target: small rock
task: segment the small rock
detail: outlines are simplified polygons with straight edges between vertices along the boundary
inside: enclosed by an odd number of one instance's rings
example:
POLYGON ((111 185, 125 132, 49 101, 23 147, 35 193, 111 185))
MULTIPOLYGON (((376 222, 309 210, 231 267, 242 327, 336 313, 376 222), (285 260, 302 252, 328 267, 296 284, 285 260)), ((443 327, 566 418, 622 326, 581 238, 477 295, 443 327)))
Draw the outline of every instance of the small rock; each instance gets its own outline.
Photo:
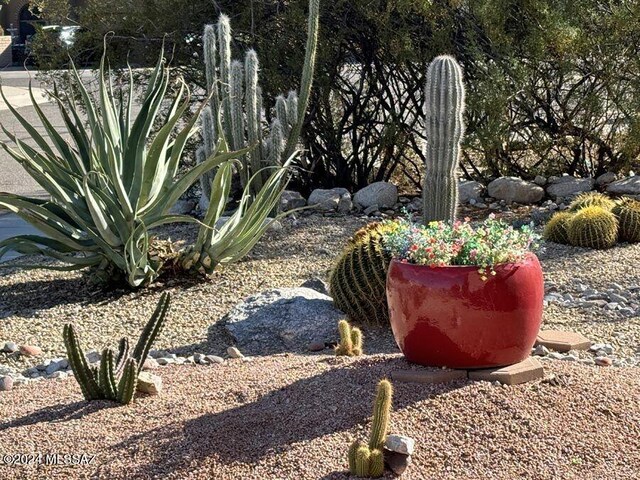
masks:
POLYGON ((501 177, 492 181, 488 186, 488 192, 491 197, 508 202, 514 202, 524 204, 530 204, 539 202, 544 196, 544 189, 534 183, 528 182, 516 177, 501 177))
POLYGON ((96 363, 100 361, 101 357, 100 353, 95 350, 90 350, 92 351, 87 352, 85 356, 86 356, 87 362, 91 364, 96 363))
POLYGON ((473 205, 477 204, 480 199, 481 199, 485 189, 484 185, 479 182, 475 181, 463 181, 459 183, 459 203, 463 204, 468 202, 473 205))
POLYGON ((621 303, 623 304, 627 302, 627 299, 623 296, 616 293, 610 293, 609 295, 610 301, 615 302, 619 304, 621 303))
POLYGON ((3 347, 2 351, 6 353, 12 353, 16 352, 20 350, 20 348, 16 343, 12 342, 6 342, 3 347))
POLYGON ((157 358, 156 360, 159 365, 164 366, 169 365, 175 363, 175 359, 168 357, 159 357, 161 358, 157 358))
POLYGON ((144 362, 143 365, 142 369, 145 370, 154 370, 158 368, 159 364, 157 360, 149 356, 144 362))
POLYGON ((560 353, 556 352, 550 352, 547 356, 547 358, 549 358, 557 360, 562 360, 564 357, 565 356, 560 353))
POLYGON ((407 436, 391 434, 387 436, 385 443, 385 447, 387 450, 408 455, 412 455, 414 450, 415 444, 415 440, 407 436))
POLYGON ((537 345, 533 350, 532 354, 535 356, 545 356, 549 354, 550 352, 548 348, 543 345, 537 345))
POLYGON ((594 359, 596 365, 601 366, 611 366, 613 362, 611 358, 603 356, 599 356, 594 359))
POLYGON ((603 174, 602 174, 596 178, 596 184, 599 186, 603 186, 607 185, 616 181, 617 177, 616 173, 612 172, 607 172, 603 174))
POLYGON ((539 175, 538 175, 534 178, 533 182, 537 185, 542 187, 546 185, 547 182, 547 178, 543 176, 539 175))
POLYGON ((410 464, 411 462, 411 456, 403 454, 396 452, 385 452, 384 455, 385 462, 390 470, 397 475, 402 475, 410 464))
POLYGON ((605 188, 608 193, 623 195, 636 195, 640 194, 640 176, 632 176, 612 182, 605 188))
POLYGON ((341 188, 335 188, 331 189, 317 189, 312 192, 308 200, 308 204, 315 207, 318 210, 326 212, 337 211, 342 201, 342 207, 343 211, 347 206, 351 209, 351 196, 347 189, 341 188))
POLYGON ((313 342, 309 344, 308 349, 310 351, 314 352, 321 351, 325 349, 325 342, 313 342))
POLYGON ((160 376, 147 372, 141 372, 138 377, 137 390, 140 392, 145 393, 151 395, 155 395, 159 394, 162 390, 162 380, 160 376))
POLYGON ((60 360, 55 360, 53 361, 47 366, 45 371, 47 375, 50 375, 60 370, 62 370, 68 367, 68 363, 67 359, 58 359, 60 360))
POLYGON ((225 360, 221 357, 213 355, 206 355, 204 361, 208 364, 220 364, 224 363, 225 360))
POLYGON ((569 354, 562 357, 561 360, 565 361, 569 361, 574 362, 578 360, 578 357, 574 355, 569 354))
POLYGON ((30 345, 22 345, 19 350, 22 355, 30 357, 34 357, 42 355, 42 349, 36 346, 30 345))
POLYGON ((303 196, 300 193, 295 191, 286 190, 281 194, 280 205, 280 211, 285 212, 306 206, 307 203, 303 196))
POLYGON ((551 197, 555 199, 567 197, 571 197, 580 193, 591 191, 595 185, 595 181, 592 177, 586 178, 578 178, 570 176, 564 176, 559 178, 549 185, 546 189, 547 194, 551 197))
POLYGON ((47 375, 47 378, 52 379, 63 379, 67 378, 68 374, 67 372, 61 371, 56 371, 51 374, 47 375))
POLYGON ((370 216, 370 215, 374 214, 379 211, 379 208, 377 204, 374 204, 364 209, 363 213, 366 215, 370 216))
POLYGON ((231 346, 227 348, 227 354, 232 358, 236 359, 240 358, 244 358, 244 356, 240 351, 238 348, 231 346))
POLYGON ((604 353, 608 355, 613 353, 614 349, 613 345, 609 344, 601 343, 596 343, 591 346, 589 350, 593 352, 603 351, 604 353))
POLYGON ((318 277, 314 277, 305 281, 300 287, 303 288, 309 288, 325 295, 329 295, 329 288, 326 282, 322 280, 322 279, 318 277))
POLYGON ((4 376, 0 377, 0 391, 11 391, 13 387, 14 383, 13 378, 9 376, 4 376))

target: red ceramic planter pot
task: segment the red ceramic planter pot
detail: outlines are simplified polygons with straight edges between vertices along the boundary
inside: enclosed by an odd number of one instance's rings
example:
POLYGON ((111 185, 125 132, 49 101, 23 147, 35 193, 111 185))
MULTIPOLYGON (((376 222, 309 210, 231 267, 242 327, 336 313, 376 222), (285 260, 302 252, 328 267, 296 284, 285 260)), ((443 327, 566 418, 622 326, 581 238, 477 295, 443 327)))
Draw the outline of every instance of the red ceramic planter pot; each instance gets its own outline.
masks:
POLYGON ((544 292, 543 276, 539 261, 533 253, 518 263, 495 266, 496 275, 483 280, 476 266, 463 266, 431 267, 391 261, 387 279, 387 293, 391 325, 396 342, 409 362, 430 366, 457 368, 478 368, 510 365, 521 361, 529 356, 541 324, 544 292))

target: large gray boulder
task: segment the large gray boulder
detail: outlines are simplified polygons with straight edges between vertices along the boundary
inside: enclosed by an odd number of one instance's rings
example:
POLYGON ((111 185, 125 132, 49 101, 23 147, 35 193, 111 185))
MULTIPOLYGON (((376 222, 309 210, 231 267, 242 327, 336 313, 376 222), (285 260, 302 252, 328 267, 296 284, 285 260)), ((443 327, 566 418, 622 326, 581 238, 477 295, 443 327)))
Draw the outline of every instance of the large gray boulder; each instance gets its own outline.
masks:
POLYGON ((239 349, 244 353, 250 355, 264 355, 285 352, 305 351, 309 344, 316 342, 328 342, 337 340, 337 322, 345 317, 343 313, 333 306, 332 299, 328 296, 311 289, 299 287, 268 290, 252 296, 239 303, 221 320, 228 332, 234 339, 239 349))
POLYGON ((544 196, 544 189, 536 184, 529 182, 517 177, 499 177, 488 184, 488 192, 490 196, 499 200, 503 200, 509 203, 514 202, 522 204, 530 204, 539 202, 544 196))
POLYGON ((475 181, 461 181, 459 184, 459 203, 463 204, 469 202, 470 199, 478 200, 482 198, 484 193, 485 188, 483 184, 479 182, 475 181))
POLYGON ((352 207, 352 201, 351 196, 348 190, 344 188, 334 188, 332 189, 317 189, 313 190, 308 200, 308 205, 313 206, 318 210, 326 212, 337 211, 341 213, 346 213, 350 211, 352 207))
POLYGON ((391 183, 382 181, 380 182, 375 182, 356 192, 353 198, 355 204, 365 209, 375 205, 379 208, 392 208, 398 202, 398 191, 396 186, 391 183))
POLYGON ((640 195, 640 175, 636 175, 618 180, 608 185, 606 189, 608 193, 614 194, 625 195, 640 195))
POLYGON ((578 178, 570 176, 563 176, 561 177, 553 177, 549 179, 549 184, 546 188, 547 194, 554 199, 560 198, 571 197, 581 193, 593 190, 596 181, 591 177, 587 178, 578 178))

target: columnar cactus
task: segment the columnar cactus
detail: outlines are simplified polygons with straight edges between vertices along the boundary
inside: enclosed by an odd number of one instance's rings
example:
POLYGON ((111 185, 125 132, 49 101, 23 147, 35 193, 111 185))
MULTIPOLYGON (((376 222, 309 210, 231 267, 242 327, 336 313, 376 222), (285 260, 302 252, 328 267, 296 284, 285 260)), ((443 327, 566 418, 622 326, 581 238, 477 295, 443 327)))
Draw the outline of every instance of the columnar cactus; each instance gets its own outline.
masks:
POLYGON ((386 277, 391 258, 385 251, 382 241, 382 226, 377 223, 373 223, 357 231, 339 258, 330 276, 329 283, 330 292, 336 306, 345 313, 352 320, 359 323, 375 323, 379 325, 387 325, 389 321, 386 294, 386 277))
POLYGON ((594 206, 590 206, 582 209, 575 213, 568 223, 568 237, 571 245, 587 248, 602 249, 609 248, 615 245, 618 235, 618 221, 613 213, 600 207, 594 206))
POLYGON ((393 390, 391 383, 385 379, 378 384, 373 414, 372 429, 368 445, 360 441, 356 441, 350 446, 348 454, 349 468, 352 475, 363 478, 376 478, 382 476, 384 472, 384 462, 383 447, 386 439, 389 423, 393 390))
POLYGON ((465 91, 461 67, 453 57, 444 55, 435 58, 429 66, 427 72, 425 112, 426 139, 425 156, 425 172, 423 188, 423 206, 425 224, 434 221, 455 221, 458 198, 458 182, 456 171, 459 161, 462 140, 464 133, 463 115, 465 106, 465 91))
POLYGON ((346 320, 341 320, 338 324, 338 328, 340 337, 340 341, 335 350, 335 354, 338 356, 358 356, 362 354, 363 342, 362 333, 360 329, 356 327, 351 327, 346 320))
POLYGON ((117 358, 109 347, 103 350, 100 363, 98 368, 89 366, 76 334, 74 327, 70 323, 64 326, 63 334, 68 360, 77 381, 86 400, 105 399, 127 404, 131 402, 135 393, 138 376, 147 357, 150 347, 163 327, 170 302, 170 294, 164 293, 161 298, 152 316, 145 326, 136 346, 132 354, 129 353, 129 342, 125 337, 120 341, 117 358))
MULTIPOLYGON (((319 0, 309 0, 308 30, 304 64, 302 73, 300 99, 295 91, 290 91, 287 97, 279 96, 276 101, 272 122, 266 134, 263 119, 262 96, 258 81, 259 63, 255 50, 248 50, 243 63, 231 60, 231 31, 229 19, 226 15, 221 15, 217 24, 205 26, 203 41, 206 75, 212 108, 203 111, 202 118, 203 145, 198 151, 196 156, 198 163, 209 157, 221 140, 235 150, 251 147, 250 153, 242 158, 243 170, 240 176, 242 186, 246 187, 252 180, 251 188, 254 193, 258 192, 270 172, 261 170, 266 167, 283 165, 296 151, 309 98, 314 74, 319 22, 319 0), (212 117, 219 119, 213 122, 212 117)), ((202 179, 203 195, 208 202, 211 191, 210 186, 215 172, 211 172, 202 179)))

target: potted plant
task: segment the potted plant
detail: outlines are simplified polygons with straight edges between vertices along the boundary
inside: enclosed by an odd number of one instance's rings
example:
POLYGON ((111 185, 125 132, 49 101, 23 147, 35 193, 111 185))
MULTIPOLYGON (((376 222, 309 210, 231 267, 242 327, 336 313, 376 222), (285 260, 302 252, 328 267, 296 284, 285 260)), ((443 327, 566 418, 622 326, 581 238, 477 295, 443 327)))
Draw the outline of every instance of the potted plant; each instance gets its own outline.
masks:
POLYGON ((482 368, 517 363, 529 355, 541 323, 544 288, 540 264, 530 249, 535 238, 528 227, 516 230, 491 217, 476 229, 466 222, 457 222, 458 190, 457 170, 464 131, 465 90, 460 66, 454 58, 445 55, 436 58, 428 67, 425 106, 425 170, 423 190, 423 226, 401 221, 386 226, 383 242, 393 258, 388 270, 386 288, 391 324, 396 341, 408 360, 419 364, 457 368, 482 368))
POLYGON ((514 364, 529 356, 541 324, 544 289, 542 272, 538 258, 530 251, 537 238, 528 226, 517 229, 491 217, 475 228, 468 221, 451 223, 440 221, 430 222, 427 226, 415 224, 407 220, 387 222, 383 241, 392 257, 387 279, 387 296, 391 325, 395 339, 408 361, 424 365, 455 368, 479 368, 514 364))

